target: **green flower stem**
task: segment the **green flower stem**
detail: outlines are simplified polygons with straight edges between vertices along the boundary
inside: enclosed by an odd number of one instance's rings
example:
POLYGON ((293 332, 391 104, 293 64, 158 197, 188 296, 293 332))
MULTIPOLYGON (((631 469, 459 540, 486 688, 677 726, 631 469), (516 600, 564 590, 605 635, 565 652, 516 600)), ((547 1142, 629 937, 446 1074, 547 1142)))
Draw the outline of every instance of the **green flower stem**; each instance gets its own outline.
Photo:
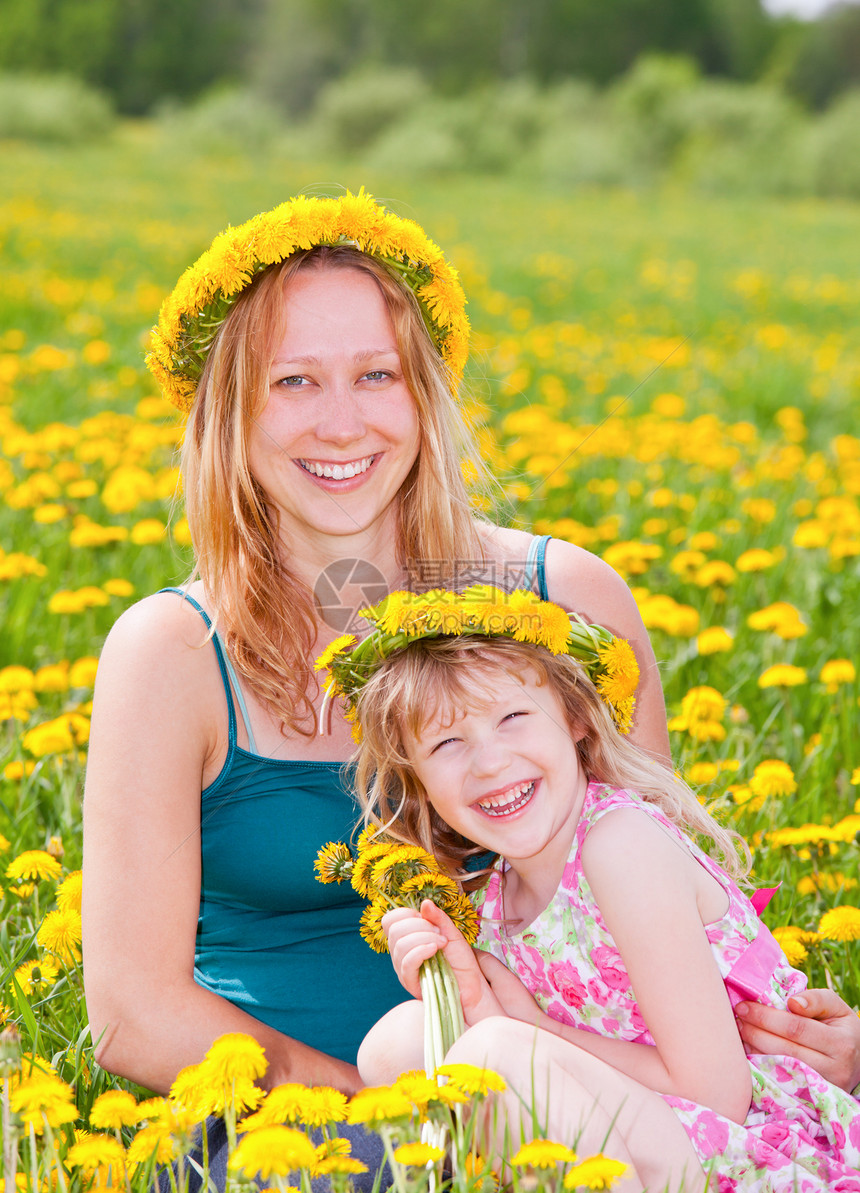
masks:
POLYGON ((10 1095, 10 1082, 8 1077, 4 1075, 3 1080, 2 1105, 2 1134, 3 1144, 2 1148, 4 1180, 4 1193, 16 1193, 17 1157, 17 1133, 12 1125, 9 1099, 10 1095))

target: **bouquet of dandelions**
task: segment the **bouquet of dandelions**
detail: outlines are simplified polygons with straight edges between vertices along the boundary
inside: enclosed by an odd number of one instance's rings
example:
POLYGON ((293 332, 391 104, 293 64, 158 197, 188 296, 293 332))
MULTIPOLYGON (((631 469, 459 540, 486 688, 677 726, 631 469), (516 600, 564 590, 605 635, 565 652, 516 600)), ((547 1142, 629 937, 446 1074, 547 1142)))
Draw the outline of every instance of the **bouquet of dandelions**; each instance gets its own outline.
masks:
MULTIPOLYGON (((454 880, 442 872, 435 858, 420 847, 404 844, 369 826, 359 836, 355 853, 343 842, 329 842, 319 851, 315 864, 317 878, 324 883, 349 881, 355 890, 370 901, 361 918, 360 934, 375 952, 384 953, 389 949, 381 921, 386 912, 395 907, 410 907, 419 909, 423 900, 429 899, 447 913, 471 945, 477 937, 477 915, 473 905, 454 880)), ((430 1076, 443 1064, 445 1055, 464 1029, 460 992, 455 975, 441 951, 422 964, 419 975, 425 1015, 425 1069, 430 1076)))

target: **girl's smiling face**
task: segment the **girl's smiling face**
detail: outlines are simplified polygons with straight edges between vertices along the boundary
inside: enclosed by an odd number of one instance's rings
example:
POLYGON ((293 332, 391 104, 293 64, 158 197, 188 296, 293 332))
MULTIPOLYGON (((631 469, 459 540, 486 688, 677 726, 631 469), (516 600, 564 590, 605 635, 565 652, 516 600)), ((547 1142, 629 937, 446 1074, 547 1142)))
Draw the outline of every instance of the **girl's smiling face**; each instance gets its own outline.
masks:
POLYGON ((517 677, 500 668, 477 668, 474 674, 474 702, 464 709, 437 708, 418 733, 403 731, 404 745, 411 766, 433 808, 445 822, 468 839, 514 863, 555 862, 569 852, 587 784, 573 733, 569 728, 562 703, 550 684, 540 683, 535 672, 517 677))

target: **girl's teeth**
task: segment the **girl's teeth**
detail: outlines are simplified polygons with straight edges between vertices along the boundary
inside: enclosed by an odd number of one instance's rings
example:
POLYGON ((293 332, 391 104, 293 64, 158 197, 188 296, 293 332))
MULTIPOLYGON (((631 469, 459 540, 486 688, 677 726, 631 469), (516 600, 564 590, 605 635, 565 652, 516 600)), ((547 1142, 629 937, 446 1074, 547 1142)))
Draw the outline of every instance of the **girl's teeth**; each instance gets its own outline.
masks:
POLYGON ((518 809, 526 804, 530 799, 534 790, 534 780, 526 784, 522 784, 508 793, 479 802, 479 806, 486 813, 494 816, 503 815, 518 809))

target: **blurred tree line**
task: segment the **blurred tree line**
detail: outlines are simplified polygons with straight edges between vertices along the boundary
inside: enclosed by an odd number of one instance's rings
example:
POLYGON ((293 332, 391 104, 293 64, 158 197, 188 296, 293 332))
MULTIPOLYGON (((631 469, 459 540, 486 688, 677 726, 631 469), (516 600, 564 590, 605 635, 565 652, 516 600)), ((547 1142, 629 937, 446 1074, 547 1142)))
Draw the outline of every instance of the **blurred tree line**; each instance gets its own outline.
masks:
POLYGON ((681 54, 695 61, 706 75, 777 84, 808 105, 822 109, 839 93, 860 83, 860 7, 845 2, 813 22, 770 17, 756 0, 446 0, 425 4, 399 0, 0 0, 0 71, 72 75, 105 90, 121 112, 143 115, 170 98, 184 103, 219 85, 248 87, 283 110, 299 115, 310 110, 324 85, 363 66, 410 68, 420 73, 436 94, 454 96, 484 83, 525 76, 544 86, 571 77, 603 85, 624 73, 643 53, 681 54))

